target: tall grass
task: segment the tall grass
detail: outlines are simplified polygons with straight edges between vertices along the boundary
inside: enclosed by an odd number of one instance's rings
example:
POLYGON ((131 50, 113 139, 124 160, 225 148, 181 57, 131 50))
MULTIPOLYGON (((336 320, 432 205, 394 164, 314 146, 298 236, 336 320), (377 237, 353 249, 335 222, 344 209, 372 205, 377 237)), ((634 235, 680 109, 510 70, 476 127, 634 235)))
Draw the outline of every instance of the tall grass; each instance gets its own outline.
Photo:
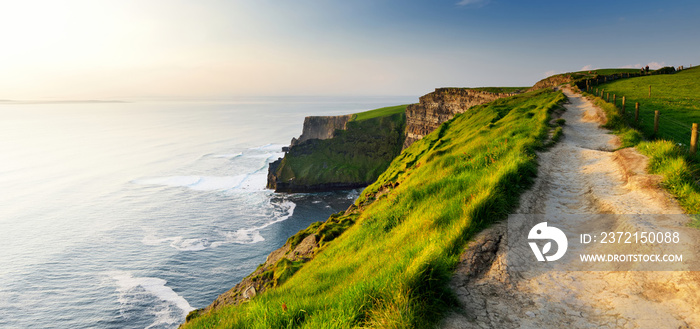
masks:
POLYGON ((321 251, 283 284, 237 307, 228 307, 198 317, 186 324, 184 328, 337 328, 360 327, 422 328, 432 327, 450 307, 455 305, 455 298, 446 287, 464 244, 473 234, 492 222, 505 217, 517 204, 519 195, 531 182, 536 173, 536 157, 534 152, 547 139, 549 114, 564 98, 562 93, 544 90, 500 100, 471 109, 466 113, 458 115, 404 151, 375 182, 365 190, 356 203, 360 211, 356 222, 341 235, 322 247, 321 251))

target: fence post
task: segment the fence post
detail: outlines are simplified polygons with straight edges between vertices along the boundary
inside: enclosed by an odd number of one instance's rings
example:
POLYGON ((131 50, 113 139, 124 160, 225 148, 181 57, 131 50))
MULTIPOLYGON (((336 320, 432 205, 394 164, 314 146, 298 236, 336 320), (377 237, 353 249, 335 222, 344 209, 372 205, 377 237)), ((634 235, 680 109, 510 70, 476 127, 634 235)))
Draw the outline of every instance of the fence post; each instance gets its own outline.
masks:
POLYGON ((624 95, 622 98, 622 113, 624 116, 625 112, 625 108, 626 98, 624 95))
POLYGON ((690 155, 694 155, 696 153, 697 147, 698 124, 693 122, 692 127, 691 137, 690 146, 690 155))
POLYGON ((654 126, 654 135, 657 135, 658 131, 659 121, 659 111, 657 110, 655 111, 654 126))
POLYGON ((616 94, 613 94, 613 103, 616 107, 616 94))
POLYGON ((636 102, 635 105, 635 123, 639 122, 638 121, 639 113, 639 109, 640 107, 639 102, 636 102))
POLYGON ((610 92, 606 93, 606 102, 609 102, 609 93, 610 92))

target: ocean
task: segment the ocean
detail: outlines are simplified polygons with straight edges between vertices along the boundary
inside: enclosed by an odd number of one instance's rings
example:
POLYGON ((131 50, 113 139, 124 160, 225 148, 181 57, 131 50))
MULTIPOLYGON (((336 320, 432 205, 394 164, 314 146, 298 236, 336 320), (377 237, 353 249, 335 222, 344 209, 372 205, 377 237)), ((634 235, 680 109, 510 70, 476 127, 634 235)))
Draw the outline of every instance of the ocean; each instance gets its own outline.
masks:
POLYGON ((281 148, 300 134, 304 116, 347 114, 380 107, 415 102, 415 97, 281 97, 273 98, 243 98, 227 101, 142 101, 119 103, 90 103, 0 104, 0 328, 176 328, 191 310, 209 305, 220 294, 227 291, 264 261, 267 254, 283 245, 287 238, 313 222, 325 220, 330 214, 347 209, 361 190, 300 194, 277 194, 265 188, 268 163, 283 155, 281 148))

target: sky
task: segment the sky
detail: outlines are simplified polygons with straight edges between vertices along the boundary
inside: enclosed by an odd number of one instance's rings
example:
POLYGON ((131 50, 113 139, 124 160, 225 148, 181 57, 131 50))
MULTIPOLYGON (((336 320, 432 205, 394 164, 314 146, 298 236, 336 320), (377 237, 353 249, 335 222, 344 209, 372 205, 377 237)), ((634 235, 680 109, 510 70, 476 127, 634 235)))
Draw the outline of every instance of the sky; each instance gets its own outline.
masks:
POLYGON ((600 68, 619 67, 700 65, 700 1, 648 1, 440 0, 412 1, 401 0, 293 0, 0 0, 0 100, 45 100, 167 98, 218 99, 240 96, 356 96, 423 95, 438 87, 530 86, 544 77, 557 73, 600 68))

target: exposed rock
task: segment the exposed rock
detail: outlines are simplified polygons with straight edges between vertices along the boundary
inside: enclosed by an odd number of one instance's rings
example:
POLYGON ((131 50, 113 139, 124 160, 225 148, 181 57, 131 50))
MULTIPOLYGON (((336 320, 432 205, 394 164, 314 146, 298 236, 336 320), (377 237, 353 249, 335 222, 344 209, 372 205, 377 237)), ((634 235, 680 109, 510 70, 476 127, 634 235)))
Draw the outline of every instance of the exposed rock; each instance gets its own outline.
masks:
POLYGON ((354 189, 364 187, 374 182, 390 163, 400 152, 404 139, 405 113, 396 113, 389 115, 351 122, 353 115, 314 117, 305 117, 303 132, 299 139, 293 138, 285 156, 270 164, 268 172, 267 187, 278 192, 301 193, 354 189))
MULTIPOLYGON (((279 167, 283 159, 284 158, 279 158, 273 162, 270 163, 268 168, 268 172, 266 188, 271 189, 275 189, 277 186, 277 176, 276 174, 279 167)), ((294 142, 294 139, 291 141, 294 142)))
POLYGON ((409 105, 406 111, 406 138, 403 145, 404 150, 410 145, 433 131, 444 122, 449 120, 457 114, 462 113, 474 106, 490 102, 497 99, 514 95, 509 93, 493 93, 465 88, 438 88, 433 92, 421 97, 418 104, 409 105))
POLYGON ((560 74, 561 75, 556 75, 543 79, 539 81, 532 87, 527 91, 533 91, 548 88, 559 86, 563 84, 568 83, 574 81, 572 77, 568 75, 560 74))
POLYGON ((291 261, 302 260, 307 260, 311 258, 318 247, 315 233, 308 236, 292 250, 289 240, 285 245, 267 255, 266 261, 262 264, 251 274, 245 278, 233 288, 217 297, 214 302, 202 310, 197 310, 197 314, 209 312, 224 306, 237 304, 253 298, 268 289, 274 286, 273 272, 276 264, 285 258, 291 261))
POLYGON ((345 130, 349 121, 352 117, 352 115, 343 115, 339 116, 307 116, 304 121, 302 133, 299 139, 293 138, 290 146, 296 145, 311 139, 329 139, 335 137, 335 130, 345 130))
POLYGON ((257 294, 257 293, 254 287, 250 286, 252 287, 247 288, 243 293, 243 297, 247 299, 250 299, 256 296, 257 294))

